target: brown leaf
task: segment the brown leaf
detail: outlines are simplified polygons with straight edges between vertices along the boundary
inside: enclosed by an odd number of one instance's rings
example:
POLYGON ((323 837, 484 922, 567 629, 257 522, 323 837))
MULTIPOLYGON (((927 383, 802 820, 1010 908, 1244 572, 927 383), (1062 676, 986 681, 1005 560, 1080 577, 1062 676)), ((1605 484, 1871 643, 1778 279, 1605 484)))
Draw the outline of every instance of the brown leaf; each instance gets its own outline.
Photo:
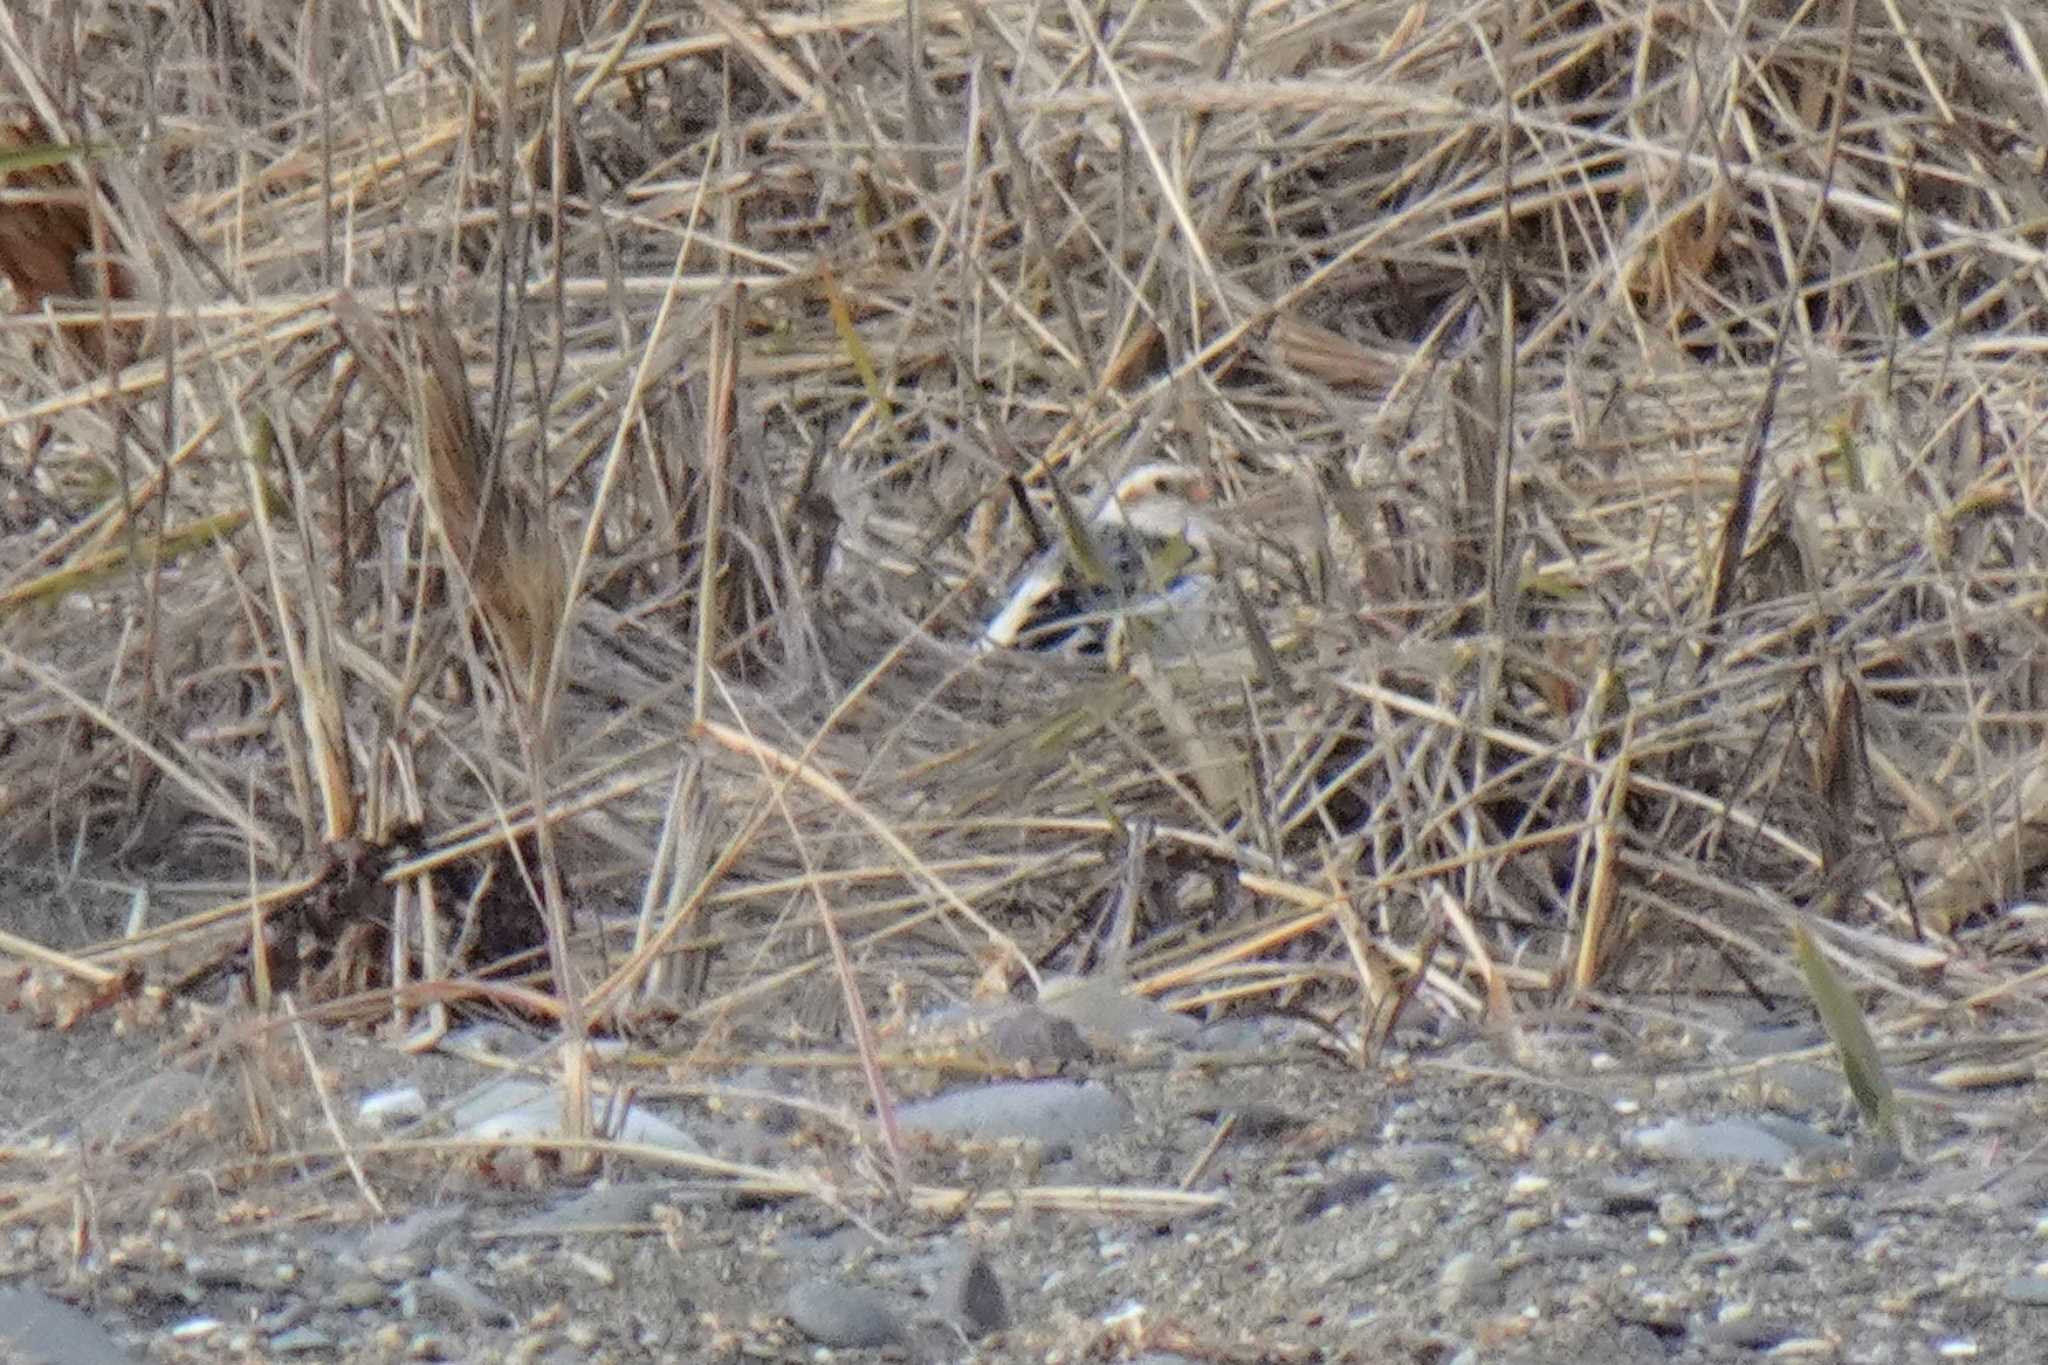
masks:
MULTIPOLYGON (((48 303, 61 310, 99 301, 119 302, 134 298, 133 274, 114 256, 112 235, 104 221, 95 222, 99 202, 96 188, 79 173, 75 159, 36 163, 37 156, 62 149, 40 121, 30 115, 0 124, 0 162, 28 160, 0 171, 0 187, 9 193, 0 201, 0 271, 16 291, 18 312, 38 312, 48 303)), ((79 352, 96 365, 115 369, 127 365, 139 351, 142 327, 136 321, 66 323, 63 331, 79 352)))
POLYGON ((539 682, 562 610, 563 572, 540 511, 528 508, 508 482, 477 418, 459 343, 437 307, 420 317, 417 328, 421 359, 421 403, 424 414, 425 489, 449 554, 463 567, 480 608, 515 667, 531 685, 539 682))

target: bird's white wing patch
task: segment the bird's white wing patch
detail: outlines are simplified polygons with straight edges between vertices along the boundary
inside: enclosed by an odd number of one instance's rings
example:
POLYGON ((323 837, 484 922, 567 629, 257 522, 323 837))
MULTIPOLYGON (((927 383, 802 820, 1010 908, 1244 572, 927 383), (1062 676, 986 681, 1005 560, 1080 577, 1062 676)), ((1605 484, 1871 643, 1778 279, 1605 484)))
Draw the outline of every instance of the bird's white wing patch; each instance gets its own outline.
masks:
POLYGON ((1067 576, 1067 567, 1063 553, 1057 547, 1040 553, 1026 568, 1002 607, 987 623, 978 644, 982 649, 1005 648, 1016 645, 1027 627, 1052 596, 1058 592, 1067 576))

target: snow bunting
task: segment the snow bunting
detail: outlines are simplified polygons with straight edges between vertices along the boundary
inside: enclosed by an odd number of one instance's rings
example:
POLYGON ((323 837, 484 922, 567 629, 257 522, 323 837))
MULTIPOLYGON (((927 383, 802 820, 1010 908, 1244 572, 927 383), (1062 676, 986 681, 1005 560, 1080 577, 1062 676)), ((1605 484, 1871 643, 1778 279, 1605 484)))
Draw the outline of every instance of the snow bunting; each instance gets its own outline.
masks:
POLYGON ((1210 497, 1209 486, 1196 471, 1171 463, 1147 463, 1126 474, 1085 519, 1086 550, 1071 543, 1082 538, 1072 531, 1027 564, 1001 609, 986 623, 978 644, 982 650, 1015 646, 1066 654, 1101 654, 1118 623, 1131 616, 1172 616, 1200 601, 1213 583, 1210 560, 1213 531, 1199 507, 1210 497))

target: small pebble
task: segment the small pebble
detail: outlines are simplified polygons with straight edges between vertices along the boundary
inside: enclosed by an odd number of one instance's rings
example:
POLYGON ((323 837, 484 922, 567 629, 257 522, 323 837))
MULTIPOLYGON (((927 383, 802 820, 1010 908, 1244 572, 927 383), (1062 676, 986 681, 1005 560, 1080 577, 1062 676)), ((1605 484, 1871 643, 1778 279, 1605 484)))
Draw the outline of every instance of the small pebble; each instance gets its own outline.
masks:
POLYGON ((422 1092, 415 1086, 403 1086, 366 1095, 358 1104, 358 1120, 365 1125, 386 1130, 396 1129, 425 1116, 427 1105, 422 1092))
POLYGON ((278 1334, 269 1338, 267 1343, 268 1349, 273 1355, 324 1354, 333 1352, 336 1345, 334 1339, 319 1331, 308 1327, 299 1327, 278 1334))
POLYGON ((2000 1287, 2000 1297, 2008 1302, 2029 1307, 2039 1307, 2048 1306, 2048 1278, 2037 1274, 2028 1274, 2009 1279, 2000 1287))
POLYGON ((1501 1277, 1497 1263, 1470 1251, 1455 1253, 1444 1264, 1438 1276, 1439 1303, 1445 1307, 1483 1307, 1495 1300, 1499 1294, 1501 1277))
POLYGON ((1784 1321, 1744 1315, 1708 1324, 1702 1334, 1707 1341, 1757 1350, 1773 1350, 1804 1335, 1800 1329, 1784 1321))
POLYGON ((1365 1201, 1393 1179, 1383 1171, 1369 1170, 1342 1174, 1311 1188, 1303 1200, 1298 1216, 1301 1221, 1313 1220, 1331 1209, 1365 1201))
POLYGON ((1700 1220, 1700 1210, 1694 1202, 1682 1194, 1670 1191, 1657 1199, 1656 1210, 1658 1220, 1664 1227, 1675 1230, 1683 1230, 1693 1226, 1700 1220))
POLYGON ((482 1322, 506 1324, 516 1321, 515 1315, 505 1306, 494 1299, 467 1276, 446 1268, 437 1267, 417 1283, 437 1300, 449 1304, 482 1322))

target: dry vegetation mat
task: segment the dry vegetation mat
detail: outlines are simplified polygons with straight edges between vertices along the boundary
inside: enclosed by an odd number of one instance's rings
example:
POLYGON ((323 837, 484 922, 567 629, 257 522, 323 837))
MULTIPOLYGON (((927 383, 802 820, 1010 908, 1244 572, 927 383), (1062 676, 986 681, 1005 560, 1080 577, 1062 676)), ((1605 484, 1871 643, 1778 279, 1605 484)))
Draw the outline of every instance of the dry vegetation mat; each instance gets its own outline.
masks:
POLYGON ((1089 970, 1193 1017, 1292 1011, 1363 1066, 1403 1010, 1465 1016, 1512 1044, 1535 1010, 1724 1004, 1869 1024, 1876 1058, 1913 1043, 2036 1045, 2043 832, 2044 392, 2048 22, 2027 5, 1897 3, 923 0, 906 4, 137 6, 1 8, 0 262, 15 304, 0 338, 0 845, 21 892, 80 908, 6 923, 12 1003, 47 1024, 227 1011, 373 1028, 416 1045, 478 1016, 715 1056, 839 1033, 882 1098, 906 1081, 905 1046, 937 1005, 1089 970), (1061 513, 1143 459, 1193 466, 1216 489, 1218 613, 1140 623, 1102 660, 976 648, 980 625, 1061 513))

